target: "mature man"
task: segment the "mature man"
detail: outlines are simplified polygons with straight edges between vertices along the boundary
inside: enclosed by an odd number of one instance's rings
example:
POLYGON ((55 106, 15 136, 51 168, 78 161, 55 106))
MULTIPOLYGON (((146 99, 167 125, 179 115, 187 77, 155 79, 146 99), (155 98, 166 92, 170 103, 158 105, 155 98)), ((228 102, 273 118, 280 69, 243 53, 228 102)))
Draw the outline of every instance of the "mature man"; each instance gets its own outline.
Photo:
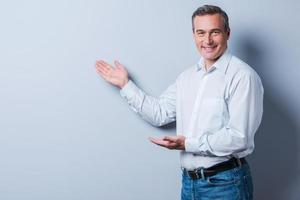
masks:
POLYGON ((261 81, 258 75, 250 66, 231 54, 227 48, 227 44, 230 34, 230 29, 227 14, 218 6, 205 5, 197 9, 192 16, 193 32, 196 45, 201 57, 199 63, 180 74, 175 83, 168 87, 166 91, 158 98, 149 96, 128 79, 128 74, 124 66, 115 61, 116 68, 103 61, 96 61, 96 70, 105 80, 121 89, 121 96, 125 98, 134 111, 138 113, 146 120, 156 126, 161 126, 176 120, 177 124, 177 135, 160 138, 149 138, 152 142, 163 147, 180 150, 181 166, 183 170, 181 200, 200 199, 231 199, 253 199, 253 186, 249 166, 244 158, 254 150, 254 135, 262 119, 263 107, 263 89, 261 81))

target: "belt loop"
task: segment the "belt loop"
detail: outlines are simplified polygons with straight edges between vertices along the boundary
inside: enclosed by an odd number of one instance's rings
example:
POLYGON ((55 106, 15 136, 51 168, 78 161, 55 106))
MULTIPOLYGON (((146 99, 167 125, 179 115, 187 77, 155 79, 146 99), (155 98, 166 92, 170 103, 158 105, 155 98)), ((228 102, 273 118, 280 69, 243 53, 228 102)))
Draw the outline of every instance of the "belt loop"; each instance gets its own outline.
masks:
POLYGON ((201 178, 204 179, 205 179, 204 172, 204 168, 200 168, 201 178))
POLYGON ((241 168, 242 164, 240 158, 236 157, 236 160, 238 164, 238 167, 241 168))

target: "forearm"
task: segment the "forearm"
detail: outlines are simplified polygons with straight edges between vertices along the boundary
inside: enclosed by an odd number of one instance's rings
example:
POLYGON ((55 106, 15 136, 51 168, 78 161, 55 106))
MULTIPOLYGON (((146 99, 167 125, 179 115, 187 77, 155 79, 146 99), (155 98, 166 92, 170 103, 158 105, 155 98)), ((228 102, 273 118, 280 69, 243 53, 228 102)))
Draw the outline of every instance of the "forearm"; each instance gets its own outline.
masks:
POLYGON ((225 127, 215 132, 208 132, 204 133, 201 137, 197 138, 186 138, 185 145, 186 151, 189 152, 206 156, 228 156, 236 154, 243 152, 247 153, 247 154, 252 152, 254 147, 254 132, 248 133, 241 131, 234 130, 231 128, 225 127))
POLYGON ((144 119, 150 123, 155 126, 161 126, 171 122, 175 120, 176 114, 174 106, 175 106, 172 98, 168 98, 168 95, 165 95, 159 98, 156 98, 148 95, 134 84, 131 80, 120 90, 121 95, 128 103, 133 110, 137 113, 144 119))

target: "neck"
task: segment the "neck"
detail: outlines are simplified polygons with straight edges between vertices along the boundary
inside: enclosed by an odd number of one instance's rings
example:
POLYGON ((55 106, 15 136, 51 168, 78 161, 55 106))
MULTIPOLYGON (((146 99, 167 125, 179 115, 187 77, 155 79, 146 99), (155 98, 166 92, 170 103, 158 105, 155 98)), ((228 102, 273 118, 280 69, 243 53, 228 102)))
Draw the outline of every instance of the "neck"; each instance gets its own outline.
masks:
POLYGON ((205 68, 207 70, 209 70, 214 63, 224 54, 227 48, 227 46, 224 51, 223 51, 221 55, 214 59, 210 60, 204 60, 205 68))
POLYGON ((206 61, 204 62, 206 71, 210 69, 212 65, 216 62, 216 60, 214 61, 206 61))

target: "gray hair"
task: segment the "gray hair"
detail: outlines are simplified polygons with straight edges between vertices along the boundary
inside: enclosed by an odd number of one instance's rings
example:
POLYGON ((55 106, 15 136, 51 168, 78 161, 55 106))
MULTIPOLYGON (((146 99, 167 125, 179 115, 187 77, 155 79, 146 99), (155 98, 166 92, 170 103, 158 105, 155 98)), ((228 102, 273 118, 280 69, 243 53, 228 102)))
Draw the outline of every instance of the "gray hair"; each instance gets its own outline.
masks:
POLYGON ((228 32, 230 32, 229 21, 228 16, 225 11, 223 11, 220 7, 212 5, 205 5, 200 7, 193 13, 192 18, 192 23, 193 33, 194 31, 194 18, 197 16, 209 15, 216 14, 220 14, 222 18, 225 30, 228 32))

